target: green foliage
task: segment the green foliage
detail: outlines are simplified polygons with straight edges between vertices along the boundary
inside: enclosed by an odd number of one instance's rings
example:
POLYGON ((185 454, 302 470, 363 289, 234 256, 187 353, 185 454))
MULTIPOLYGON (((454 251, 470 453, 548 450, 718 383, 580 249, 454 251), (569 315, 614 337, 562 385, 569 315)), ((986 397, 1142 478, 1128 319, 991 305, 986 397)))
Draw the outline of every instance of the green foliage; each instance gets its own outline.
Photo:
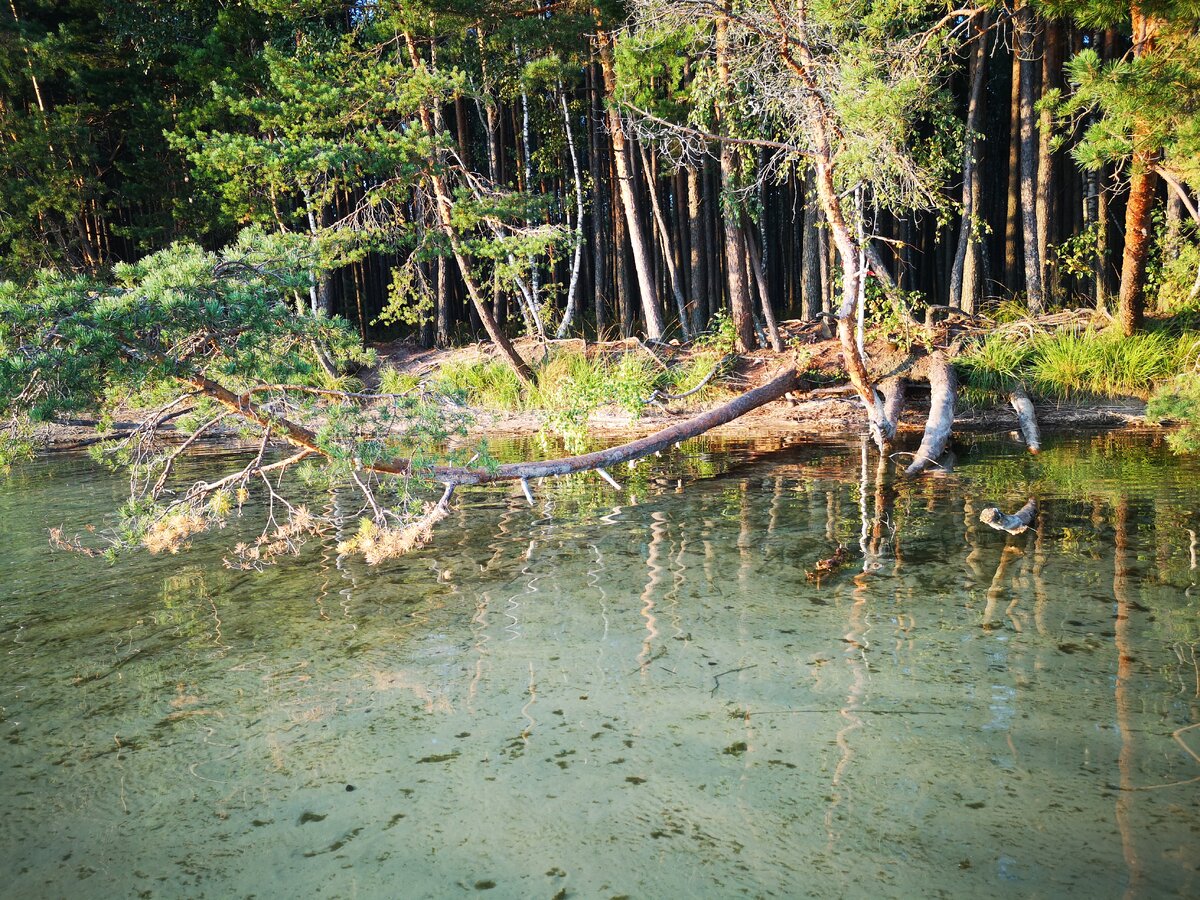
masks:
POLYGON ((1154 47, 1105 63, 1094 49, 1084 49, 1069 62, 1066 72, 1074 90, 1060 105, 1061 114, 1071 119, 1094 113, 1081 141, 1072 152, 1085 168, 1098 168, 1106 163, 1121 162, 1136 154, 1158 155, 1160 165, 1185 184, 1200 185, 1200 68, 1195 61, 1200 58, 1200 12, 1193 3, 1167 2, 1148 14, 1160 16, 1154 47))
POLYGON ((417 389, 420 385, 420 377, 412 373, 404 373, 399 371, 392 366, 386 365, 379 370, 379 392, 389 394, 407 394, 417 389))
POLYGON ((697 337, 693 344, 696 349, 713 351, 723 356, 735 352, 737 337, 735 325, 727 310, 721 308, 710 320, 709 324, 704 333, 697 337))
POLYGON ((1077 394, 1101 396, 1147 395, 1155 381, 1175 372, 1177 345, 1169 336, 1161 333, 1142 333, 1127 337, 1113 329, 1098 333, 1065 331, 1039 338, 1034 344, 1031 374, 1033 388, 1043 395, 1065 397, 1077 394))
POLYGON ((294 314, 288 305, 296 293, 308 286, 312 249, 307 241, 246 231, 235 245, 218 255, 182 243, 115 270, 115 284, 47 272, 30 288, 0 282, 0 416, 27 414, 38 420, 73 410, 92 408, 113 398, 146 397, 165 390, 179 370, 181 354, 188 356, 191 366, 243 384, 255 379, 268 383, 320 378, 311 346, 318 341, 336 360, 367 359, 344 322, 294 314))

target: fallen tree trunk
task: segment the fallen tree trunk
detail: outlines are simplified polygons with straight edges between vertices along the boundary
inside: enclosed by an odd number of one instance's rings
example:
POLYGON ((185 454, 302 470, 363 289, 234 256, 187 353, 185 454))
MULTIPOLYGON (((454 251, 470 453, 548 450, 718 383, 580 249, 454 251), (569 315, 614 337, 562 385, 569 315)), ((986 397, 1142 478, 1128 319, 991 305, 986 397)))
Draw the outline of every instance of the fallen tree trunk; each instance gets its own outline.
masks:
POLYGON ((957 381, 953 368, 942 352, 937 351, 930 356, 929 379, 931 390, 931 406, 923 438, 913 461, 906 470, 907 475, 914 476, 923 472, 943 454, 951 436, 955 412, 955 397, 957 381))
MULTIPOLYGON (((795 367, 789 366, 769 382, 720 406, 643 438, 605 450, 547 461, 503 464, 493 469, 450 466, 419 467, 410 458, 398 457, 361 465, 362 470, 382 474, 424 477, 450 487, 563 475, 608 467, 643 457, 727 423, 796 389, 799 383, 799 374, 795 367)), ((330 450, 319 443, 316 433, 303 426, 268 412, 250 399, 250 394, 236 394, 199 372, 176 374, 178 378, 246 420, 269 429, 297 447, 326 457, 330 450)))

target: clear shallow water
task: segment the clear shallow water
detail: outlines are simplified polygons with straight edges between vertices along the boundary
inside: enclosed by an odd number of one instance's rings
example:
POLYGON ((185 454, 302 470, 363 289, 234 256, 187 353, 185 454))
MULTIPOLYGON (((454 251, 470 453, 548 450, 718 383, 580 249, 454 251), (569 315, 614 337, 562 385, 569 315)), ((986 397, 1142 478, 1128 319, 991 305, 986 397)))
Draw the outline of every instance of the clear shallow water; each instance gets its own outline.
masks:
POLYGON ((1200 892, 1200 765, 1182 746, 1200 753, 1200 723, 1200 619, 1194 534, 1200 527, 1200 466, 1140 441, 1059 439, 1036 461, 1007 441, 961 447, 955 472, 915 481, 863 478, 858 446, 798 446, 786 450, 694 444, 630 473, 618 495, 591 477, 541 487, 533 510, 514 489, 466 491, 428 549, 374 571, 311 546, 301 558, 257 575, 220 568, 231 533, 207 536, 179 557, 132 556, 115 566, 48 550, 46 528, 94 520, 123 489, 81 457, 58 456, 18 470, 0 486, 0 777, 6 804, 0 831, 7 896, 681 897, 686 896, 1197 896, 1200 892), (976 524, 980 508, 996 501, 1011 512, 1033 494, 1044 503, 1040 530, 1011 539, 976 524), (805 574, 844 543, 848 566, 814 584, 805 574))

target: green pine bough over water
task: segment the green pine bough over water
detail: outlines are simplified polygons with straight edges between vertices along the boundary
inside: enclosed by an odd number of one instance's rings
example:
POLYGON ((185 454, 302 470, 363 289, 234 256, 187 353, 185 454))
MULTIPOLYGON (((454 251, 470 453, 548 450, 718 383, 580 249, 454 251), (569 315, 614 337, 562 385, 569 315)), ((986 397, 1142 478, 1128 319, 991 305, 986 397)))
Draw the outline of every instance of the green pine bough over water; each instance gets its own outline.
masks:
MULTIPOLYGON (((403 390, 369 392, 340 372, 375 362, 346 322, 310 312, 304 301, 314 251, 310 240, 250 231, 222 255, 181 244, 116 270, 116 284, 50 274, 31 288, 0 287, 0 409, 5 417, 3 452, 6 465, 32 452, 35 423, 99 409, 105 431, 123 409, 150 409, 142 421, 92 448, 97 460, 128 471, 132 493, 102 548, 56 532, 55 543, 94 555, 141 545, 154 552, 178 551, 190 537, 238 514, 254 489, 266 495, 267 520, 258 540, 235 547, 231 564, 255 567, 298 549, 305 539, 341 525, 288 498, 283 475, 294 475, 307 485, 349 486, 362 496, 365 514, 358 534, 341 545, 344 552, 362 552, 372 563, 400 554, 425 541, 458 486, 502 480, 519 481, 591 470, 644 456, 700 433, 785 393, 796 381, 792 371, 708 413, 617 449, 538 463, 499 465, 480 450, 446 452, 447 438, 465 432, 466 410, 448 393, 409 383, 403 390), (216 480, 187 482, 175 473, 177 460, 207 435, 231 432, 258 447, 249 463, 216 480), (441 485, 445 493, 435 504, 424 499, 429 484, 441 485), (291 448, 281 459, 269 452, 276 444, 291 448)), ((653 389, 654 379, 622 362, 615 364, 614 399, 624 390, 653 389)))

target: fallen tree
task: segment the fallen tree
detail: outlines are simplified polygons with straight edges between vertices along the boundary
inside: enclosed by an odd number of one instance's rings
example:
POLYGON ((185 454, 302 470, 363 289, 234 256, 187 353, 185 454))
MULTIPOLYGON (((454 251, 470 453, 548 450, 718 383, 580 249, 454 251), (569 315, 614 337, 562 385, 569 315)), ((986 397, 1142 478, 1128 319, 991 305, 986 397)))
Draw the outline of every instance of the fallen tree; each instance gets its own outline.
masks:
MULTIPOLYGON (((615 486, 610 469, 692 439, 802 388, 802 376, 794 360, 757 387, 643 438, 605 449, 556 459, 496 464, 480 451, 446 451, 448 438, 465 431, 462 408, 418 386, 400 394, 359 390, 336 374, 350 365, 372 362, 344 321, 293 313, 288 300, 309 278, 305 245, 277 236, 251 235, 223 256, 179 245, 120 273, 125 283, 117 286, 54 276, 26 290, 0 286, 0 410, 6 421, 0 440, 0 464, 33 452, 32 423, 98 409, 101 422, 122 408, 150 408, 141 420, 91 447, 97 459, 128 470, 131 495, 105 548, 57 533, 55 544, 92 553, 141 545, 154 551, 177 551, 194 534, 224 522, 240 510, 254 487, 267 499, 264 526, 256 541, 236 547, 229 563, 253 568, 298 549, 305 539, 362 518, 365 524, 341 547, 377 561, 420 545, 447 511, 455 490, 465 486, 517 481, 531 503, 535 479, 594 471, 615 486), (232 427, 241 438, 255 440, 258 451, 235 470, 212 480, 189 481, 178 476, 175 463, 202 439, 232 427), (314 514, 283 487, 287 471, 317 462, 329 487, 345 487, 360 494, 363 505, 335 520, 314 514), (423 501, 420 485, 439 485, 443 492, 436 502, 423 501), (277 445, 291 445, 291 454, 276 456, 277 445)), ((942 454, 953 426, 954 372, 945 354, 936 351, 927 361, 932 397, 929 425, 908 474, 917 475, 942 454)), ((894 436, 903 402, 906 380, 894 374, 880 381, 876 404, 894 436)))

